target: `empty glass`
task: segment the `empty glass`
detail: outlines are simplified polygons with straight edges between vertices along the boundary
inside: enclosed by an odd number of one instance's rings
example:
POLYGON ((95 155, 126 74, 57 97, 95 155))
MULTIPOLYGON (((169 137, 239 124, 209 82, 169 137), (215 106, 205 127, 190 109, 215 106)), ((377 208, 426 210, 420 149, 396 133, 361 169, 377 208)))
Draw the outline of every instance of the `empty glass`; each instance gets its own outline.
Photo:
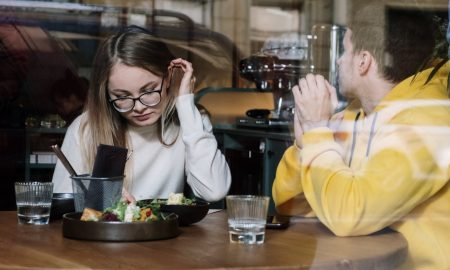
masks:
POLYGON ((226 197, 228 219, 228 223, 230 242, 233 243, 256 244, 260 244, 264 243, 265 235, 265 228, 269 202, 269 197, 265 196, 243 195, 230 195, 226 197))

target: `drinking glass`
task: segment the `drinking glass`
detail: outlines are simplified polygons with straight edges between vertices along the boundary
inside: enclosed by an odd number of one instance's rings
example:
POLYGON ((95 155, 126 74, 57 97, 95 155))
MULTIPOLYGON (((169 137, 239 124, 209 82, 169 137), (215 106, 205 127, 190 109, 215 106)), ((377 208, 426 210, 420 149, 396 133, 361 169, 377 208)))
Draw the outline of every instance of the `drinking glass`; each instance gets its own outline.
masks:
POLYGON ((34 224, 38 225, 43 224, 48 224, 49 222, 52 199, 53 191, 53 182, 15 182, 15 191, 17 210, 18 220, 19 224, 34 224))
POLYGON ((267 219, 267 215, 269 202, 269 197, 265 196, 245 195, 228 195, 226 199, 228 218, 228 223, 230 242, 232 243, 255 244, 260 244, 264 243, 265 235, 265 227, 267 219))

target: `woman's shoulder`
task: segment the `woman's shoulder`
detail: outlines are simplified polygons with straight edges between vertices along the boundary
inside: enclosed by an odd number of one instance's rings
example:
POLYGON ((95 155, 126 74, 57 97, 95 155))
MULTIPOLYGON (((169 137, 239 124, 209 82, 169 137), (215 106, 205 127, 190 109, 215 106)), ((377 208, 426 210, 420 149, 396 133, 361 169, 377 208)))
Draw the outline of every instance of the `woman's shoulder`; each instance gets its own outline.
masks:
POLYGON ((87 121, 87 114, 88 113, 84 112, 82 113, 73 120, 71 124, 70 124, 68 128, 79 127, 82 123, 86 123, 87 121))
POLYGON ((88 113, 84 112, 83 113, 76 117, 72 122, 67 128, 67 130, 66 134, 79 134, 81 126, 84 124, 82 123, 87 123, 87 114, 88 113))

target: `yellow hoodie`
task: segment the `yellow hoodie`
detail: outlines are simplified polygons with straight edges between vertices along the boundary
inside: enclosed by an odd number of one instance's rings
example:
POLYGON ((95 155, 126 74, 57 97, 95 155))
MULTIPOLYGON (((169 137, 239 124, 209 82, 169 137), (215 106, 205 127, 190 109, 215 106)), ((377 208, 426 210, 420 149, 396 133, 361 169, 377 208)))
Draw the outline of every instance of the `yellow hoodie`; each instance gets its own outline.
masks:
POLYGON ((293 145, 287 149, 278 166, 272 192, 277 211, 286 215, 316 216, 334 233, 339 236, 367 235, 388 227, 401 233, 408 240, 409 256, 401 268, 408 269, 450 269, 450 108, 450 101, 447 95, 447 85, 450 66, 448 61, 434 76, 431 81, 423 85, 432 70, 427 70, 398 84, 383 100, 372 114, 365 116, 361 110, 346 110, 343 119, 334 131, 329 128, 316 128, 304 134, 302 150, 293 145))

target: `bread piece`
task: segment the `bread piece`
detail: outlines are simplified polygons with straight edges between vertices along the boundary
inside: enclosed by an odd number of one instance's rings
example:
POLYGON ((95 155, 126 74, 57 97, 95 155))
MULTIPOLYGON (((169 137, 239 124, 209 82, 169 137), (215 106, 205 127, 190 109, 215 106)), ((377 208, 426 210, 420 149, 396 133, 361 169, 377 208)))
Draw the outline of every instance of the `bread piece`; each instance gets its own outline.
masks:
POLYGON ((94 209, 88 208, 84 208, 82 215, 80 219, 80 220, 85 221, 98 221, 102 215, 102 212, 94 209))

